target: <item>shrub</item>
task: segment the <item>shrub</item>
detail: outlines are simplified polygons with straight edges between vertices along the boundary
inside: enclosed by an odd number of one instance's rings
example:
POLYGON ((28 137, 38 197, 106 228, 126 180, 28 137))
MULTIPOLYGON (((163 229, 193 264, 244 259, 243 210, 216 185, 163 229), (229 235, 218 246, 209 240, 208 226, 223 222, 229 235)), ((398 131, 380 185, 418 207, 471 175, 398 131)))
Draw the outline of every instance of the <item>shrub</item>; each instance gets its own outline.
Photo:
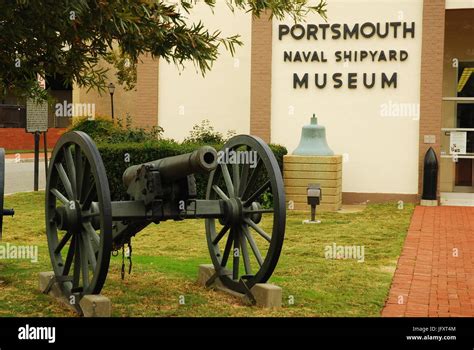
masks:
MULTIPOLYGON (((109 144, 102 143, 98 145, 106 170, 110 187, 112 200, 116 200, 125 199, 126 189, 122 181, 122 176, 127 167, 138 164, 144 163, 163 158, 191 152, 198 148, 202 144, 190 143, 191 142, 181 144, 170 140, 157 140, 159 141, 140 143, 131 143, 109 144)), ((196 179, 198 198, 205 198, 208 176, 206 175, 196 175, 196 179)), ((276 157, 281 169, 283 164, 283 156, 288 153, 285 147, 277 145, 269 145, 276 157)), ((215 144, 210 146, 212 146, 219 150, 223 147, 219 144, 215 144)))
POLYGON ((74 119, 73 123, 69 129, 71 131, 81 131, 87 133, 94 141, 99 142, 103 139, 107 139, 114 133, 118 132, 118 129, 111 120, 101 118, 97 118, 93 120, 90 120, 86 118, 77 118, 79 119, 74 119))
POLYGON ((160 139, 163 131, 162 127, 154 127, 148 130, 132 126, 132 120, 131 115, 127 114, 125 123, 125 127, 122 121, 119 117, 116 124, 110 120, 102 118, 97 118, 93 120, 85 119, 77 119, 69 130, 82 131, 86 133, 97 143, 139 143, 148 141, 152 141, 160 139))
POLYGON ((200 125, 198 124, 194 125, 192 131, 191 129, 190 134, 184 141, 184 143, 218 144, 222 144, 230 138, 235 135, 235 131, 231 130, 230 129, 227 133, 225 138, 221 132, 215 131, 211 124, 210 126, 210 121, 206 119, 202 121, 200 125))
MULTIPOLYGON (((125 128, 120 118, 115 125, 111 120, 100 118, 93 120, 81 119, 73 124, 71 130, 84 131, 96 142, 102 157, 106 170, 110 188, 112 200, 121 200, 126 199, 126 189, 122 181, 122 176, 125 170, 130 166, 148 162, 159 159, 191 152, 203 145, 213 146, 218 152, 224 143, 235 132, 229 131, 226 137, 213 129, 208 120, 204 120, 200 125, 195 125, 188 138, 183 143, 161 138, 163 129, 159 128, 148 130, 131 127, 131 117, 127 115, 125 128)), ((196 175, 198 198, 205 198, 208 179, 208 175, 196 175)), ((276 157, 280 168, 283 169, 283 156, 287 154, 286 148, 279 145, 269 145, 276 157)), ((271 205, 273 198, 267 195, 263 199, 264 206, 271 205)), ((257 182, 262 183, 267 180, 262 175, 257 182)))

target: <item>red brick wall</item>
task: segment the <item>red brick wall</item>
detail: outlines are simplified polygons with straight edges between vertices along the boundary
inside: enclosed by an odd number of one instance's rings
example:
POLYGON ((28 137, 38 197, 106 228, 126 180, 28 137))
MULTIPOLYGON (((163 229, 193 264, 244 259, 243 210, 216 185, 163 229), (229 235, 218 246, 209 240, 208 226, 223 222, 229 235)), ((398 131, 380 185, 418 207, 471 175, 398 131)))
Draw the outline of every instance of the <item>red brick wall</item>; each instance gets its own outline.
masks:
MULTIPOLYGON (((33 134, 27 133, 24 129, 14 128, 0 128, 0 147, 9 150, 34 150, 34 138, 33 134)), ((66 130, 62 128, 53 128, 48 130, 47 136, 48 148, 53 148, 59 138, 66 130)), ((43 137, 41 137, 40 142, 40 147, 42 150, 43 144, 43 137)))

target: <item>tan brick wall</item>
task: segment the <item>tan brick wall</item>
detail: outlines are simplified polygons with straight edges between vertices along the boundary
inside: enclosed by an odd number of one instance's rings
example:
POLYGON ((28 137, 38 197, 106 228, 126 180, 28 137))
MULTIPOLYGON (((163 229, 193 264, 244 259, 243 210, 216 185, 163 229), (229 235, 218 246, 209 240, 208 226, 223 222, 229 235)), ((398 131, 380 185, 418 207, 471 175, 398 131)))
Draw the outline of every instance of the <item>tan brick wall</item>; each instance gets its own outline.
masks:
POLYGON ((150 127, 158 125, 158 105, 159 65, 158 60, 154 60, 148 55, 141 57, 142 63, 139 64, 137 68, 137 89, 136 114, 134 117, 134 121, 137 126, 146 127, 150 127))
POLYGON ((267 142, 271 141, 271 91, 272 69, 272 23, 267 13, 259 18, 253 18, 252 22, 251 65, 251 102, 250 125, 250 133, 261 138, 267 142))
POLYGON ((307 203, 307 188, 309 183, 316 183, 320 184, 322 191, 322 199, 318 209, 320 211, 336 211, 340 209, 342 205, 342 156, 302 156, 286 155, 284 158, 284 179, 287 207, 290 210, 310 210, 310 207, 307 203))
MULTIPOLYGON (((153 60, 148 56, 142 56, 137 67, 137 84, 133 90, 127 91, 118 84, 113 73, 113 68, 102 62, 102 66, 111 68, 109 75, 109 81, 114 83, 116 87, 114 94, 114 112, 115 118, 120 118, 125 119, 127 113, 131 115, 134 126, 146 127, 150 127, 158 125, 158 88, 159 60, 153 60)), ((101 94, 93 89, 88 92, 86 88, 81 88, 75 87, 73 93, 73 103, 95 103, 96 116, 111 118, 111 105, 110 96, 107 89, 101 94)))
POLYGON ((419 194, 421 197, 422 191, 423 169, 423 162, 425 154, 429 147, 432 146, 440 160, 440 144, 442 121, 442 101, 443 79, 444 35, 445 37, 445 0, 424 0, 423 19, 421 77, 420 96, 420 115, 419 168, 419 194), (424 135, 436 135, 436 144, 424 144, 424 135))

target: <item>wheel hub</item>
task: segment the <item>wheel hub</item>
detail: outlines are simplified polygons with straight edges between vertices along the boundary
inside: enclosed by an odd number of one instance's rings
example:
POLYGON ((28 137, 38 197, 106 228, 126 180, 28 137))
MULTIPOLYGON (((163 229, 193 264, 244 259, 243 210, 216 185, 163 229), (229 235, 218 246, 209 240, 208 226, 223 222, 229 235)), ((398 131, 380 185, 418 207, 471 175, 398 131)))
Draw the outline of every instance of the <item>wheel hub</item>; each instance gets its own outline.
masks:
POLYGON ((82 216, 81 207, 80 203, 76 200, 70 201, 68 205, 57 207, 55 213, 55 221, 57 225, 60 230, 68 231, 72 231, 74 233, 80 233, 82 228, 82 216))
POLYGON ((261 221, 262 215, 261 213, 253 213, 250 211, 255 211, 262 208, 259 202, 252 202, 250 206, 245 209, 243 205, 244 201, 239 198, 231 198, 225 201, 226 211, 226 216, 223 221, 222 219, 220 224, 230 224, 234 225, 238 224, 243 223, 245 218, 250 218, 254 222, 258 224, 261 221))
POLYGON ((238 198, 231 198, 225 201, 226 209, 226 216, 225 223, 229 223, 230 224, 235 225, 243 221, 243 205, 242 201, 238 198))

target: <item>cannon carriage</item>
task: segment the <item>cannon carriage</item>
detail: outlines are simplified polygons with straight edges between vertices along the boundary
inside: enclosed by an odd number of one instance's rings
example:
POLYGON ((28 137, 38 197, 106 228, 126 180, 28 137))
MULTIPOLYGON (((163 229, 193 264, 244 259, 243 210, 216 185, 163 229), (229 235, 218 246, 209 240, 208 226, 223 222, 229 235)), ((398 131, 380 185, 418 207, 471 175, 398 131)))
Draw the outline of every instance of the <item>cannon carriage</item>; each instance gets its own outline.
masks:
POLYGON ((227 142, 219 152, 208 146, 203 146, 190 153, 157 160, 128 167, 122 175, 127 200, 112 201, 105 168, 98 150, 91 138, 83 132, 68 132, 61 137, 55 147, 48 170, 46 193, 46 231, 50 256, 56 280, 66 296, 74 295, 80 298, 88 294, 99 294, 105 282, 112 252, 122 248, 134 236, 150 224, 170 220, 203 219, 209 253, 216 272, 214 279, 219 278, 226 287, 241 293, 246 293, 257 283, 264 283, 271 277, 279 258, 284 238, 286 214, 283 182, 280 168, 270 148, 259 138, 246 135, 235 136, 227 142), (194 174, 209 174, 205 198, 199 198, 194 174), (230 154, 245 154, 253 157, 222 157, 230 154))

